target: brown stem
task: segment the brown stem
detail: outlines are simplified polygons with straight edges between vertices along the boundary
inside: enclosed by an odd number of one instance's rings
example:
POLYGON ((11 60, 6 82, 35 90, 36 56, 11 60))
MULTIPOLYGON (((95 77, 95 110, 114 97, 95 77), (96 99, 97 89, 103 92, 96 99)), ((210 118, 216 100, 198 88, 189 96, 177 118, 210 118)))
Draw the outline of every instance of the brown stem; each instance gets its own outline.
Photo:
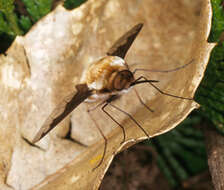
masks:
POLYGON ((224 137, 221 135, 216 131, 210 127, 206 126, 205 125, 204 130, 205 140, 207 152, 209 169, 212 177, 213 184, 216 190, 223 190, 224 188, 224 137))

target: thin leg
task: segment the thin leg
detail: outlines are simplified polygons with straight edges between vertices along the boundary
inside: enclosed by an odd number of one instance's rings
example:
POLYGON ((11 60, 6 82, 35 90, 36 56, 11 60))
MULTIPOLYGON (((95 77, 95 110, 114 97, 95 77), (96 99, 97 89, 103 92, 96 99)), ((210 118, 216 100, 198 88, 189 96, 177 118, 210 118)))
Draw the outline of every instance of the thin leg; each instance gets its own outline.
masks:
POLYGON ((93 116, 90 114, 91 113, 87 111, 87 112, 97 128, 103 138, 105 142, 104 146, 103 155, 100 161, 97 165, 97 166, 92 169, 94 170, 99 167, 102 163, 104 159, 107 147, 107 139, 100 128, 93 116))
POLYGON ((82 143, 81 142, 74 139, 73 139, 71 134, 72 132, 72 122, 70 121, 69 125, 69 129, 67 133, 63 138, 62 136, 62 139, 66 139, 73 142, 74 143, 78 144, 84 147, 88 147, 88 146, 82 143))
POLYGON ((94 118, 90 113, 90 112, 95 110, 97 108, 104 103, 105 103, 101 109, 102 109, 104 113, 110 117, 114 122, 118 124, 118 126, 122 129, 124 137, 123 135, 123 138, 122 143, 125 142, 125 138, 126 138, 124 127, 113 118, 105 109, 105 108, 108 104, 108 102, 110 102, 118 98, 118 96, 111 96, 111 97, 106 100, 105 100, 93 107, 87 110, 87 112, 92 120, 93 120, 94 123, 101 135, 104 139, 105 143, 103 153, 103 155, 100 161, 95 168, 92 169, 94 170, 99 167, 102 163, 104 159, 106 153, 107 145, 107 139, 100 128, 98 124, 94 118))
POLYGON ((107 104, 109 104, 113 107, 126 115, 140 128, 148 138, 149 138, 149 137, 148 133, 143 129, 145 128, 142 128, 142 126, 128 113, 114 105, 110 103, 107 104))
MULTIPOLYGON (((181 99, 192 100, 193 100, 193 98, 179 97, 181 96, 174 95, 167 93, 166 93, 161 90, 155 85, 145 77, 143 76, 140 77, 143 78, 144 78, 146 82, 147 82, 152 86, 158 91, 162 94, 165 95, 177 98, 181 99)), ((140 82, 145 82, 143 81, 142 81, 140 82)))
POLYGON ((111 120, 112 120, 122 129, 123 133, 123 139, 121 143, 122 144, 125 142, 126 136, 125 130, 123 126, 112 117, 105 109, 106 107, 109 103, 107 103, 101 108, 104 113, 108 116, 109 116, 111 120))
POLYGON ((154 110, 153 110, 146 105, 143 101, 138 92, 135 88, 134 90, 141 104, 147 109, 151 112, 154 112, 154 110))
POLYGON ((138 78, 133 82, 132 82, 130 86, 135 86, 137 84, 149 82, 153 83, 158 82, 160 81, 156 80, 148 80, 140 81, 142 78, 145 79, 145 77, 141 76, 138 78))
POLYGON ((88 108, 87 112, 89 112, 93 111, 97 108, 102 105, 107 101, 105 100, 103 100, 103 101, 95 106, 94 106, 90 108, 88 108))
POLYGON ((103 104, 104 104, 102 108, 101 108, 104 113, 108 116, 122 129, 123 135, 123 139, 121 143, 121 144, 125 142, 126 136, 125 132, 124 127, 113 118, 105 109, 108 104, 108 102, 109 102, 113 101, 119 97, 118 95, 114 95, 105 100, 95 106, 88 109, 87 112, 89 112, 93 111, 97 108, 103 104))
POLYGON ((193 58, 190 62, 179 67, 173 68, 174 69, 163 70, 149 69, 142 69, 138 68, 133 71, 133 75, 134 74, 138 71, 153 72, 158 72, 165 73, 177 71, 184 68, 189 65, 193 63, 194 61, 194 60, 193 58))

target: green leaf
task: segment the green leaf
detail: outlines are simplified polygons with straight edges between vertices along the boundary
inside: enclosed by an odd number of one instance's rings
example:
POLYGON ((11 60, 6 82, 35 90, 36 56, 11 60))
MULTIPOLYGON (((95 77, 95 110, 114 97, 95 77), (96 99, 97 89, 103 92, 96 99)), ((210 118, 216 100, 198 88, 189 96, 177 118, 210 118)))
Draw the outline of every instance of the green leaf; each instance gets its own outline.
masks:
POLYGON ((5 18, 0 20, 4 23, 1 26, 1 31, 10 35, 19 35, 23 34, 23 33, 22 29, 21 31, 18 25, 17 15, 13 12, 14 10, 14 0, 0 0, 0 10, 2 13, 2 17, 4 17, 5 18))
POLYGON ((33 21, 36 22, 41 18, 47 14, 48 13, 49 13, 51 9, 52 3, 53 0, 22 0, 22 1, 27 9, 27 11, 30 15, 33 21))
POLYGON ((64 7, 68 9, 72 9, 77 7, 81 5, 83 3, 87 1, 88 0, 66 0, 64 3, 64 7))
MULTIPOLYGON (((218 130, 220 132, 224 135, 224 53, 223 55, 224 49, 224 45, 221 41, 213 50, 211 56, 208 66, 205 73, 205 77, 204 77, 200 86, 197 91, 196 95, 196 99, 201 105, 201 109, 200 113, 213 123, 214 125, 218 130)), ((217 36, 219 35, 217 31, 217 36)))
POLYGON ((4 18, 4 16, 2 12, 0 12, 0 33, 5 33, 10 35, 14 35, 14 34, 11 30, 9 26, 4 18))
POLYGON ((206 151, 204 142, 204 138, 202 132, 198 129, 194 127, 200 124, 202 120, 201 116, 198 112, 194 112, 176 128, 168 133, 164 134, 145 142, 145 144, 153 147, 157 152, 157 158, 156 156, 158 166, 166 177, 168 181, 172 187, 178 187, 182 182, 182 181, 187 179, 191 176, 195 175, 207 169, 208 168, 207 164, 206 151))
POLYGON ((1 11, 6 14, 13 12, 14 8, 14 3, 13 5, 14 1, 15 0, 0 0, 0 11, 1 11))
POLYGON ((29 19, 30 18, 22 15, 20 18, 19 23, 21 27, 23 30, 24 31, 26 32, 31 28, 32 24, 31 20, 29 19))
POLYGON ((37 6, 39 10, 40 16, 42 17, 49 13, 51 11, 52 5, 53 0, 37 0, 35 1, 37 6))
POLYGON ((210 41, 214 42, 219 41, 219 38, 224 29, 224 19, 223 4, 222 6, 223 1, 221 0, 213 0, 211 1, 212 3, 213 16, 212 19, 212 27, 210 35, 209 40, 210 41))

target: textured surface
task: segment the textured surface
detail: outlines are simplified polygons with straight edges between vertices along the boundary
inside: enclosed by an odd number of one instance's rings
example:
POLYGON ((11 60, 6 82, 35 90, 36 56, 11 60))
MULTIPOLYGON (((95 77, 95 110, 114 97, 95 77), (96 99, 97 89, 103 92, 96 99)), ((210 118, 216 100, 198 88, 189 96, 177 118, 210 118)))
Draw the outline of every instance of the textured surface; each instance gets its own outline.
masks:
POLYGON ((223 171, 224 167, 224 156, 223 152, 224 142, 223 136, 217 133, 214 129, 210 129, 208 126, 204 125, 203 127, 205 128, 204 132, 206 137, 206 142, 208 159, 208 163, 210 171, 212 178, 213 184, 216 190, 222 190, 224 187, 224 181, 223 183, 224 173, 223 171))
MULTIPOLYGON (((76 110, 48 135, 37 144, 41 149, 30 145, 23 140, 21 136, 31 140, 53 109, 66 95, 75 90, 75 86, 79 81, 85 68, 94 61, 105 55, 110 46, 124 33, 137 23, 143 22, 144 26, 127 55, 126 60, 132 71, 136 68, 157 69, 162 70, 171 69, 194 60, 192 64, 181 70, 171 73, 137 73, 137 77, 143 74, 149 78, 160 81, 158 85, 162 90, 179 96, 192 97, 202 77, 211 50, 213 45, 206 42, 210 27, 211 11, 208 1, 185 1, 173 0, 172 2, 148 0, 90 0, 77 9, 68 12, 62 7, 58 7, 50 14, 37 23, 25 37, 18 37, 8 51, 7 56, 1 55, 0 60, 1 81, 0 86, 1 91, 0 106, 1 113, 0 118, 0 140, 5 143, 0 145, 0 151, 5 153, 0 155, 0 181, 3 189, 11 188, 7 184, 17 189, 58 189, 97 189, 109 163, 116 152, 122 149, 120 145, 122 138, 121 130, 99 109, 95 110, 93 114, 98 123, 108 138, 108 148, 103 164, 93 172, 92 168, 96 166, 102 155, 104 141, 86 112, 86 108, 94 105, 82 104, 76 110), (68 133, 70 121, 72 125, 72 138, 89 147, 84 147, 79 144, 62 138, 68 133)), ((124 109, 134 117, 151 136, 159 135, 171 129, 184 119, 190 111, 198 106, 195 102, 177 99, 160 94, 146 83, 136 87, 141 97, 155 112, 151 113, 141 105, 133 90, 114 103, 120 108, 124 109)), ((145 138, 143 132, 125 115, 109 107, 106 109, 125 127, 128 141, 123 147, 128 147, 145 138)))

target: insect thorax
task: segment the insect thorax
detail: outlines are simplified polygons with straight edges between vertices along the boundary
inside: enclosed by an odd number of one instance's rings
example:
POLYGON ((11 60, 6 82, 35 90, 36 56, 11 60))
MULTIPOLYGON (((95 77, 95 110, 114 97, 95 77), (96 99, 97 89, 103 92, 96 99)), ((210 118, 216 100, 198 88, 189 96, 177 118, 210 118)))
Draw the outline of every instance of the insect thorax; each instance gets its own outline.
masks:
MULTIPOLYGON (((125 84, 121 86, 121 89, 115 87, 117 86, 119 87, 120 81, 122 85, 122 81, 122 79, 121 81, 123 75, 130 75, 128 79, 132 81, 133 74, 132 76, 132 74, 128 69, 125 62, 122 58, 115 56, 106 56, 94 63, 89 66, 85 74, 84 81, 88 86, 89 88, 90 89, 95 91, 95 94, 89 99, 95 99, 95 100, 104 98, 108 95, 113 94, 117 94, 121 93, 122 90, 127 91, 127 84, 125 87, 125 84), (118 76, 118 72, 120 75, 120 72, 124 72, 122 76, 118 76)), ((123 82, 124 84, 126 81, 123 82)))

